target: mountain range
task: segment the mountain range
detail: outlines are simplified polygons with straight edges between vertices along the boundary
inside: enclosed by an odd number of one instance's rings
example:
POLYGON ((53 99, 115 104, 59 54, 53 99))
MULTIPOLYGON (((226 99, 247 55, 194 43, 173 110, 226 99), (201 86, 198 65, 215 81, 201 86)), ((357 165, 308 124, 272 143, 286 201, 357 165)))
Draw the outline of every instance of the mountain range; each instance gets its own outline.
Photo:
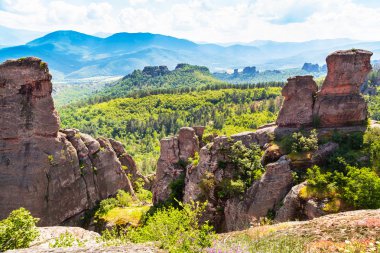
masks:
POLYGON ((347 39, 317 40, 302 42, 289 42, 257 41, 246 44, 237 44, 225 46, 216 44, 203 44, 164 35, 147 33, 117 33, 104 38, 85 34, 74 31, 56 31, 22 45, 7 47, 0 47, 0 62, 10 59, 32 56, 39 57, 48 63, 55 79, 73 79, 100 76, 106 76, 125 75, 149 65, 165 65, 172 69, 179 63, 187 63, 207 66, 213 71, 218 71, 235 68, 242 68, 246 66, 256 66, 260 70, 270 69, 301 68, 304 62, 323 63, 327 54, 338 49, 363 48, 374 52, 374 60, 380 59, 380 42, 366 42, 347 39))

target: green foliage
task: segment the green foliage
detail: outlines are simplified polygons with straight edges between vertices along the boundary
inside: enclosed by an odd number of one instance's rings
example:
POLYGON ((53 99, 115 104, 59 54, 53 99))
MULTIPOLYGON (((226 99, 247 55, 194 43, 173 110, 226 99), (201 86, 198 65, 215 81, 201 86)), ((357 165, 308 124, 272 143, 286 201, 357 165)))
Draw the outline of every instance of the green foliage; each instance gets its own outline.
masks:
POLYGON ((235 167, 235 173, 234 178, 240 180, 244 183, 245 187, 246 188, 250 187, 255 180, 259 180, 264 172, 264 168, 261 163, 262 152, 260 148, 257 144, 253 144, 248 148, 243 145, 241 141, 236 141, 231 147, 228 153, 229 158, 230 158, 232 163, 235 167))
POLYGON ((345 185, 342 190, 343 194, 342 195, 345 200, 352 205, 357 208, 366 208, 375 209, 380 208, 380 179, 378 175, 372 170, 368 168, 363 168, 359 169, 355 167, 349 167, 348 172, 346 177, 341 179, 342 181, 345 180, 345 185))
POLYGON ((127 207, 131 205, 134 200, 133 199, 131 195, 123 190, 118 190, 116 197, 117 203, 118 201, 118 206, 123 207, 127 207))
POLYGON ((29 247, 31 242, 38 237, 39 233, 36 227, 36 223, 37 223, 39 219, 32 217, 29 211, 23 208, 19 208, 19 209, 12 211, 9 216, 5 219, 0 221, 0 251, 4 251, 14 249, 25 248, 29 247))
POLYGON ((169 186, 171 191, 169 198, 166 202, 169 204, 176 205, 177 202, 178 204, 177 200, 182 200, 183 198, 185 183, 185 174, 186 173, 182 172, 177 179, 171 182, 169 186))
POLYGON ((64 248, 76 246, 80 247, 84 247, 85 242, 78 239, 71 233, 67 231, 65 233, 61 233, 58 238, 55 239, 54 242, 49 243, 49 247, 52 248, 64 248))
POLYGON ((109 198, 101 201, 98 209, 95 214, 95 218, 100 218, 105 215, 111 210, 119 205, 119 202, 114 198, 109 198))
POLYGON ((364 146, 365 144, 367 150, 370 157, 370 161, 373 168, 379 173, 380 173, 380 128, 374 128, 367 130, 367 131, 364 136, 364 146))
POLYGON ((213 133, 230 135, 235 133, 254 129, 261 125, 274 121, 282 101, 278 97, 281 88, 273 87, 268 88, 232 89, 197 91, 174 95, 170 94, 154 95, 138 98, 128 98, 116 99, 103 103, 78 106, 68 106, 60 108, 60 114, 63 128, 67 127, 79 129, 83 132, 96 136, 111 137, 122 142, 125 146, 128 153, 133 156, 138 166, 144 174, 149 174, 155 170, 159 152, 159 140, 166 136, 176 134, 182 126, 207 125, 205 134, 213 133), (269 99, 274 99, 274 113, 268 110, 273 106, 269 99))
POLYGON ((317 132, 314 128, 310 133, 308 137, 303 135, 301 132, 295 133, 293 133, 292 137, 293 141, 292 148, 292 152, 295 153, 305 152, 314 151, 318 149, 318 141, 317 132))
POLYGON ((189 160, 189 161, 192 165, 193 166, 197 166, 199 162, 199 153, 197 152, 195 152, 194 157, 190 157, 189 160))
POLYGON ((224 199, 228 199, 234 197, 239 196, 245 192, 246 188, 246 186, 242 180, 223 179, 218 185, 217 184, 216 190, 218 197, 224 199))
MULTIPOLYGON (((315 188, 320 193, 334 193, 335 190, 343 200, 352 207, 358 208, 371 208, 373 209, 380 208, 380 178, 372 169, 366 168, 359 168, 351 166, 346 166, 344 171, 334 170, 322 170, 318 167, 314 165, 313 169, 309 169, 307 175, 309 185, 315 188)), ((323 198, 327 194, 320 194, 319 198, 323 198)))
POLYGON ((205 248, 211 246, 212 239, 214 234, 213 229, 208 223, 200 224, 200 218, 206 207, 206 203, 202 204, 198 202, 190 204, 181 204, 180 202, 181 209, 170 207, 159 209, 151 216, 147 220, 144 226, 128 231, 128 236, 132 242, 139 243, 151 241, 155 241, 159 242, 162 248, 171 252, 200 252, 205 248))

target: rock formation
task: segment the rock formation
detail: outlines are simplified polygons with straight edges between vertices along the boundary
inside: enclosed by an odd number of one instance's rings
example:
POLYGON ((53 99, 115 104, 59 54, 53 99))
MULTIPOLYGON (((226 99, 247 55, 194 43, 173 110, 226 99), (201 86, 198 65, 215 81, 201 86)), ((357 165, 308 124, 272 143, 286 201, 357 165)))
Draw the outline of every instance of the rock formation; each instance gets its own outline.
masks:
POLYGON ((306 71, 307 72, 319 72, 320 70, 320 68, 318 64, 306 63, 305 62, 302 68, 302 70, 306 71))
POLYGON ((296 127, 307 126, 312 125, 313 121, 313 113, 314 97, 318 89, 317 85, 314 81, 312 76, 298 76, 288 79, 288 83, 287 83, 282 90, 282 94, 285 98, 283 104, 276 122, 278 126, 296 127))
POLYGON ((0 219, 6 217, 11 211, 20 207, 24 207, 31 211, 32 215, 41 219, 39 225, 55 225, 73 217, 94 206, 96 202, 115 194, 118 189, 125 189, 133 193, 133 189, 109 140, 104 138, 95 139, 74 129, 59 130, 59 118, 54 106, 51 94, 52 90, 51 77, 47 65, 37 58, 26 58, 8 61, 0 65, 0 105, 1 109, 0 120, 0 219))
POLYGON ((270 211, 275 212, 280 206, 281 202, 292 186, 293 182, 292 172, 290 168, 290 162, 286 157, 282 157, 279 161, 266 165, 266 171, 260 180, 253 183, 253 184, 244 195, 242 199, 236 198, 228 200, 224 212, 225 214, 226 230, 229 231, 239 230, 247 228, 253 224, 258 224, 261 218, 266 217, 270 211))
POLYGON ((360 87, 368 75, 372 68, 370 62, 372 52, 353 49, 354 50, 338 51, 330 54, 327 58, 328 73, 320 91, 318 92, 316 102, 314 106, 314 115, 318 120, 321 127, 338 127, 352 125, 360 125, 365 123, 367 119, 367 108, 365 100, 360 94, 360 87))
POLYGON ((170 72, 167 66, 147 66, 143 69, 142 73, 149 76, 154 77, 161 76, 170 73, 170 72))
POLYGON ((171 183, 183 176, 185 172, 187 162, 190 157, 194 157, 195 153, 199 151, 199 141, 195 129, 188 127, 180 128, 179 136, 162 139, 160 143, 161 144, 160 155, 157 165, 156 178, 152 188, 153 196, 153 203, 157 204, 158 203, 163 202, 169 199, 171 192, 171 183))
POLYGON ((365 80, 372 67, 371 68, 370 60, 372 53, 368 51, 352 49, 353 50, 337 51, 329 55, 326 60, 327 61, 328 73, 320 91, 317 93, 317 87, 311 76, 298 76, 293 78, 289 78, 287 83, 283 89, 282 94, 285 98, 284 102, 276 122, 279 127, 300 127, 312 125, 322 127, 337 127, 357 125, 363 125, 367 119, 367 108, 365 100, 360 94, 360 87, 365 80))

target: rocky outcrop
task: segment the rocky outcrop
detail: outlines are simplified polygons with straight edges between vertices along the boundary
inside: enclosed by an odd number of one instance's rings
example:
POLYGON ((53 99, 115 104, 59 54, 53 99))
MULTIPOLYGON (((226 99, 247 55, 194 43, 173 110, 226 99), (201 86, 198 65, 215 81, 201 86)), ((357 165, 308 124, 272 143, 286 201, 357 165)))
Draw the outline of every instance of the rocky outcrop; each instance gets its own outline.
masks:
POLYGON ((284 102, 276 122, 279 127, 300 127, 312 125, 325 128, 328 127, 337 127, 363 125, 367 120, 367 106, 365 100, 360 94, 360 86, 362 85, 371 69, 370 59, 372 55, 370 51, 351 49, 353 50, 337 51, 329 55, 326 60, 327 61, 328 73, 320 91, 317 93, 317 87, 311 76, 299 76, 288 79, 288 83, 283 89, 282 94, 285 98, 284 102))
POLYGON ((70 129, 59 131, 59 118, 54 106, 51 94, 52 90, 51 77, 46 64, 37 58, 27 58, 16 60, 8 61, 0 65, 0 105, 1 109, 0 120, 0 219, 6 217, 11 211, 20 207, 24 207, 31 211, 32 215, 41 219, 39 225, 55 225, 77 215, 94 206, 96 202, 115 194, 118 189, 125 189, 132 192, 130 183, 112 146, 108 140, 104 138, 95 139, 74 129, 70 129))
POLYGON ((320 91, 318 93, 314 108, 314 114, 318 121, 320 127, 337 127, 353 125, 360 125, 365 123, 367 119, 367 106, 365 100, 360 94, 360 87, 365 80, 372 68, 370 62, 372 52, 361 50, 354 50, 338 51, 330 54, 327 58, 328 73, 320 91))
POLYGON ((156 178, 152 188, 153 196, 153 202, 156 204, 168 200, 171 194, 171 184, 182 176, 184 177, 187 164, 190 157, 194 157, 195 153, 199 151, 199 141, 195 130, 189 127, 185 127, 180 129, 178 136, 162 139, 160 143, 161 144, 160 155, 157 165, 156 178))
POLYGON ((259 222, 261 217, 262 218, 266 217, 269 213, 271 211, 275 212, 280 206, 281 202, 292 186, 293 182, 292 172, 290 168, 290 161, 285 158, 287 157, 283 157, 275 163, 268 164, 266 167, 266 171, 260 180, 254 183, 247 191, 241 200, 235 198, 227 201, 224 213, 225 215, 226 231, 241 230, 259 222))
MULTIPOLYGON (((144 184, 144 188, 148 190, 150 190, 152 185, 152 182, 139 171, 136 164, 131 155, 128 154, 125 149, 122 143, 113 139, 109 139, 110 143, 116 154, 122 166, 122 168, 130 180, 132 184, 133 188, 135 188, 134 182, 140 181, 144 184)), ((133 192, 133 189, 130 190, 133 192)))
POLYGON ((162 76, 167 74, 171 72, 170 71, 167 66, 147 66, 143 69, 142 73, 146 75, 148 75, 152 77, 162 76))
POLYGON ((292 127, 311 126, 313 122, 313 113, 314 97, 318 89, 317 85, 314 81, 312 76, 296 76, 288 79, 288 83, 283 87, 282 94, 284 96, 284 100, 283 105, 280 111, 276 122, 278 126, 282 127, 284 126, 288 127, 292 127))
POLYGON ((251 66, 253 67, 244 67, 243 72, 242 70, 242 74, 249 75, 255 75, 259 72, 257 71, 255 66, 251 66))
POLYGON ((305 62, 302 68, 302 70, 306 71, 307 72, 319 72, 320 70, 320 68, 318 64, 306 63, 305 62))

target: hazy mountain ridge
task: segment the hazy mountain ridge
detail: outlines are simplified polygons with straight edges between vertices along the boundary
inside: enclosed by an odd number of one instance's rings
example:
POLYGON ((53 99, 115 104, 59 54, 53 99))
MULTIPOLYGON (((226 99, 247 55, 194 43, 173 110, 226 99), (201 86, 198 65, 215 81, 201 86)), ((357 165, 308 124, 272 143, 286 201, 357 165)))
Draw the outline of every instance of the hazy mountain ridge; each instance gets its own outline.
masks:
POLYGON ((0 62, 9 59, 30 56, 35 56, 47 61, 56 79, 69 78, 83 78, 104 75, 125 75, 136 69, 141 69, 145 66, 160 65, 166 65, 171 69, 181 62, 207 66, 212 71, 249 66, 257 66, 259 70, 272 69, 301 68, 304 62, 319 63, 323 62, 327 53, 339 49, 362 48, 375 52, 373 59, 380 59, 380 42, 363 42, 346 39, 318 40, 303 42, 288 42, 258 41, 247 44, 238 44, 227 46, 223 46, 215 44, 198 44, 188 40, 158 34, 144 33, 117 33, 105 38, 93 36, 73 31, 57 31, 31 41, 24 45, 2 48, 0 46, 0 62))

